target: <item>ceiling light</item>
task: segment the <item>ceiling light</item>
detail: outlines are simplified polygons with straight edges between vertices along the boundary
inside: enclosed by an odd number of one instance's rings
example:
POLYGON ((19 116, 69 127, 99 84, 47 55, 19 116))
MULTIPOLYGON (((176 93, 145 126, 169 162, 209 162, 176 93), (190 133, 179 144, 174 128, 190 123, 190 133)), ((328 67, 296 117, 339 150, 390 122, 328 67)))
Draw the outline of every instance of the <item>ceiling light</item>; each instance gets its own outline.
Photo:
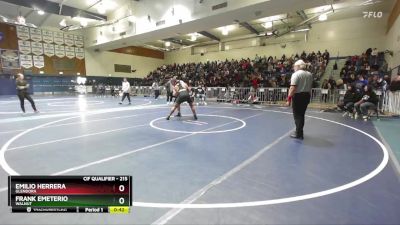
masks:
POLYGON ((65 19, 62 19, 59 24, 60 26, 65 27, 67 26, 66 21, 65 19))
POLYGON ((132 15, 128 17, 127 18, 128 21, 133 23, 136 22, 136 17, 132 15))
POLYGON ((26 22, 25 18, 22 16, 18 16, 17 18, 17 22, 20 24, 25 24, 26 22))
POLYGON ((229 31, 227 27, 224 27, 222 30, 222 35, 226 36, 227 35, 229 34, 229 31))
POLYGON ((166 40, 165 45, 166 47, 170 47, 171 46, 171 42, 167 41, 166 40))
POLYGON ((89 23, 85 20, 81 20, 80 22, 81 26, 86 27, 88 24, 89 23))
POLYGON ((308 31, 311 29, 307 28, 303 28, 305 29, 300 29, 292 31, 293 32, 299 32, 308 31))
POLYGON ((46 13, 42 10, 38 10, 37 13, 40 15, 44 15, 46 13))
POLYGON ((101 1, 97 7, 97 9, 98 13, 103 14, 107 13, 106 12, 105 6, 104 6, 102 2, 101 1))
POLYGON ((190 37, 190 41, 194 42, 195 41, 197 40, 198 33, 194 32, 196 33, 192 33, 188 34, 190 37))
POLYGON ((327 19, 327 14, 321 14, 318 19, 320 20, 318 21, 326 21, 327 19))
POLYGON ((273 25, 272 21, 268 21, 270 22, 266 22, 261 24, 264 28, 268 29, 272 27, 273 25))

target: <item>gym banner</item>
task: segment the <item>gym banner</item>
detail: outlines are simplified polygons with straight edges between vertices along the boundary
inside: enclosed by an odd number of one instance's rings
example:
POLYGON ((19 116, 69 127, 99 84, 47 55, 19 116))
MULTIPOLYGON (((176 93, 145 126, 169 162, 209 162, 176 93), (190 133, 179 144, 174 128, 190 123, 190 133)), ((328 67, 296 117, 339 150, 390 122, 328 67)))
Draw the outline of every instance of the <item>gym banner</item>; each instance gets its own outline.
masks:
POLYGON ((74 38, 75 46, 79 47, 83 47, 83 45, 84 47, 83 36, 74 35, 74 38))
POLYGON ((43 44, 38 42, 31 42, 32 53, 35 55, 43 55, 43 44))
POLYGON ((60 58, 66 57, 65 56, 65 50, 64 46, 60 45, 56 45, 54 46, 55 48, 55 55, 60 58))
POLYGON ((30 41, 18 40, 19 51, 24 54, 30 54, 32 52, 31 49, 31 43, 30 41))
POLYGON ((44 43, 43 46, 44 51, 44 55, 51 57, 55 55, 55 51, 54 44, 48 44, 44 43))
POLYGON ((43 68, 44 66, 44 56, 33 56, 33 63, 34 67, 39 68, 43 68))
POLYGON ((74 35, 70 34, 64 34, 64 41, 65 45, 69 46, 73 46, 74 44, 74 35))
POLYGON ((23 68, 31 68, 33 66, 32 57, 31 55, 25 55, 21 54, 20 57, 20 63, 23 68))
POLYGON ((2 49, 0 49, 1 63, 2 68, 7 69, 20 69, 19 53, 18 50, 2 49))
POLYGON ((30 39, 30 37, 29 28, 24 26, 17 26, 17 37, 22 40, 26 40, 25 41, 30 39))
POLYGON ((82 48, 75 48, 75 52, 76 58, 80 59, 84 59, 85 57, 84 49, 82 48))
POLYGON ((74 47, 65 46, 65 53, 66 57, 71 59, 74 58, 75 58, 75 54, 74 47))
POLYGON ((38 42, 42 41, 42 31, 40 29, 34 28, 30 28, 30 36, 31 40, 38 42))
POLYGON ((64 44, 64 37, 63 32, 54 32, 54 43, 60 45, 64 44))
POLYGON ((42 32, 43 42, 48 43, 53 43, 54 41, 54 36, 52 31, 42 30, 42 32))

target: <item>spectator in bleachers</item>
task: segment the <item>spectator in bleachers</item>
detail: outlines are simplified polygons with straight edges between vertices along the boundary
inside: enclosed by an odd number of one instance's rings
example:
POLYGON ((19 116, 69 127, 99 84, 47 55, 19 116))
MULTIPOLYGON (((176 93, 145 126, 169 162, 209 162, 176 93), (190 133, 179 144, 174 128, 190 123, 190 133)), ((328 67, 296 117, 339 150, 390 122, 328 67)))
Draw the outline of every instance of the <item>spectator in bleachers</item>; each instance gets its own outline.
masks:
MULTIPOLYGON (((205 63, 191 63, 164 65, 149 74, 144 80, 149 81, 159 80, 165 82, 168 75, 176 75, 179 79, 183 79, 187 81, 191 80, 195 86, 201 83, 207 86, 219 86, 224 87, 228 85, 231 86, 251 86, 252 73, 260 77, 261 84, 266 84, 274 78, 279 86, 283 85, 287 86, 287 80, 291 77, 288 77, 282 81, 281 76, 293 73, 293 69, 292 69, 295 59, 299 58, 298 54, 290 56, 284 54, 279 58, 271 56, 268 57, 256 55, 254 59, 246 58, 248 59, 233 60, 235 59, 222 61, 208 61, 205 63)), ((325 70, 327 61, 323 58, 329 56, 329 54, 326 50, 323 54, 314 52, 308 54, 303 51, 301 57, 309 63, 308 69, 314 76, 314 80, 319 80, 325 70)))
POLYGON ((391 81, 390 86, 390 91, 399 91, 400 89, 400 73, 399 73, 396 78, 391 81))
MULTIPOLYGON (((324 91, 325 90, 329 91, 331 88, 331 84, 327 81, 329 80, 325 79, 324 80, 321 87, 324 91)), ((328 94, 329 93, 322 93, 321 96, 321 101, 325 102, 325 103, 327 102, 328 94)))
POLYGON ((361 93, 363 92, 363 87, 367 85, 368 84, 367 79, 366 81, 362 75, 358 75, 357 79, 354 83, 354 85, 357 91, 361 93))
POLYGON ((356 111, 355 119, 358 119, 361 115, 363 119, 367 119, 368 117, 368 110, 371 109, 375 109, 377 106, 379 100, 376 94, 370 85, 366 85, 365 87, 364 85, 364 91, 362 99, 357 102, 354 104, 356 111))

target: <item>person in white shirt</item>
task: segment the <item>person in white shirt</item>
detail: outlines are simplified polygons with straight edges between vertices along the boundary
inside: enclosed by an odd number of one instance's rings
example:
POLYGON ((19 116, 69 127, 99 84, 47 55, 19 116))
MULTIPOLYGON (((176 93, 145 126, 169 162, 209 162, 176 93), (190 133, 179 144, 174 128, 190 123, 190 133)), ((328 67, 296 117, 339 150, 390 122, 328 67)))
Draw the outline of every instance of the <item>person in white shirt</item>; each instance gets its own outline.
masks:
POLYGON ((160 94, 160 88, 158 82, 155 80, 152 85, 152 87, 154 91, 155 99, 159 99, 158 98, 160 94))
POLYGON ((296 127, 296 132, 289 137, 299 139, 304 139, 303 133, 303 129, 305 121, 305 113, 308 105, 310 101, 313 79, 313 77, 311 73, 305 70, 307 64, 302 60, 297 60, 294 65, 294 69, 295 73, 292 74, 290 87, 287 102, 288 107, 292 102, 293 114, 294 118, 296 127))
POLYGON ((123 82, 122 83, 122 89, 123 95, 121 100, 119 104, 123 104, 122 103, 124 100, 126 96, 129 102, 128 104, 131 104, 130 96, 129 92, 130 94, 130 84, 127 80, 127 78, 124 78, 123 82))

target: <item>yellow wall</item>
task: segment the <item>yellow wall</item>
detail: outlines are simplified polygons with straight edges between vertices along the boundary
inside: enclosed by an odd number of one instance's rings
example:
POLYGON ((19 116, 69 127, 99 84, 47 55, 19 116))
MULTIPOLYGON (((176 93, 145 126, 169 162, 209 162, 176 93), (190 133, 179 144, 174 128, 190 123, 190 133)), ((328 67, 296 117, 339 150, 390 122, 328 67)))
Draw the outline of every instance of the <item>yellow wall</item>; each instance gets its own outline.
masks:
MULTIPOLYGON (((191 55, 190 49, 186 49, 182 51, 167 52, 165 56, 167 64, 172 63, 197 62, 209 60, 219 60, 243 58, 254 58, 255 54, 262 56, 265 55, 280 56, 283 54, 290 55, 294 53, 301 53, 304 49, 308 52, 321 50, 323 52, 326 48, 331 54, 331 56, 335 56, 339 53, 340 56, 360 54, 370 47, 377 47, 380 51, 385 49, 385 38, 386 18, 376 19, 363 19, 360 15, 360 18, 354 18, 314 24, 308 35, 308 41, 305 43, 305 32, 293 34, 289 34, 278 39, 274 38, 260 41, 266 41, 266 46, 259 46, 237 49, 233 49, 220 52, 207 52, 207 49, 204 49, 206 53, 202 56, 199 54, 191 55), (280 43, 286 43, 286 47, 282 48, 280 43)), ((249 42, 248 46, 255 42, 250 39, 242 42, 249 42)), ((196 52, 200 52, 197 48, 196 52)))
MULTIPOLYGON (((331 21, 314 24, 308 35, 308 39, 305 43, 304 32, 289 34, 277 39, 273 38, 268 40, 264 38, 259 40, 251 39, 233 43, 225 43, 231 46, 230 50, 217 52, 206 52, 203 57, 199 54, 192 55, 190 48, 178 51, 166 52, 164 60, 130 55, 110 52, 94 52, 90 50, 86 50, 86 66, 88 75, 94 75, 107 76, 111 74, 114 76, 143 77, 160 66, 164 64, 191 62, 204 62, 208 60, 218 60, 248 58, 253 58, 257 54, 261 56, 280 56, 283 54, 290 55, 294 53, 301 53, 304 49, 308 52, 328 49, 332 57, 338 54, 341 56, 360 54, 370 47, 372 48, 376 47, 380 51, 388 49, 395 49, 395 57, 389 60, 391 65, 400 64, 400 53, 399 45, 400 21, 398 18, 387 37, 385 34, 387 17, 379 19, 365 19, 360 16, 360 18, 355 18, 331 21), (119 64, 130 65, 138 71, 128 74, 114 72, 114 64, 119 64), (261 42, 266 42, 266 46, 259 46, 236 49, 232 49, 236 46, 250 46, 261 42), (286 47, 282 48, 280 43, 285 43, 286 47)), ((215 46, 210 50, 215 50, 215 46)), ((199 53, 199 48, 195 50, 199 53)))
POLYGON ((108 74, 118 77, 144 77, 152 71, 158 67, 164 64, 164 60, 160 59, 130 55, 105 51, 103 52, 95 52, 90 50, 86 50, 85 54, 86 60, 86 68, 88 76, 108 76, 108 74), (132 69, 137 71, 133 73, 120 73, 114 72, 114 64, 131 65, 132 69))
POLYGON ((389 56, 386 57, 389 67, 393 68, 396 66, 400 65, 400 16, 398 16, 395 23, 393 25, 389 31, 387 35, 386 45, 386 49, 392 50, 394 52, 394 56, 393 57, 389 56))

